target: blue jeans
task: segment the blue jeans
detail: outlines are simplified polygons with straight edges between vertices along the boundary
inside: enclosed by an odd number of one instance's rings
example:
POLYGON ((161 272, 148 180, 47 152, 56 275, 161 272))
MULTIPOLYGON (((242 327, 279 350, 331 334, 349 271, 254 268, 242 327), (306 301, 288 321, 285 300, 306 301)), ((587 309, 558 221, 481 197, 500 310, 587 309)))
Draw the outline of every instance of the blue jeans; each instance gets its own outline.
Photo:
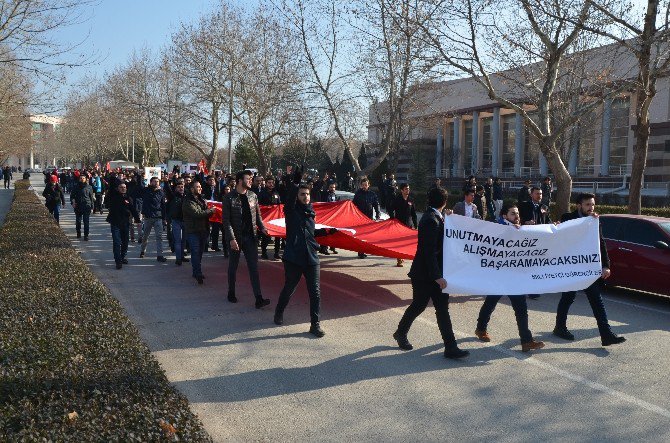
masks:
POLYGON ((57 204, 51 211, 57 223, 59 223, 60 210, 61 208, 60 204, 57 204))
POLYGON ((202 233, 189 233, 187 236, 191 251, 192 276, 194 277, 203 276, 201 265, 203 253, 207 243, 208 237, 207 231, 202 233))
POLYGON ((241 253, 244 253, 255 298, 259 301, 262 297, 258 272, 258 253, 256 239, 252 236, 244 236, 236 240, 240 249, 237 251, 230 250, 230 254, 228 270, 228 288, 229 292, 235 292, 236 278, 237 269, 241 253))
MULTIPOLYGON (((519 335, 522 343, 527 343, 533 340, 532 334, 528 326, 528 319, 527 304, 525 295, 520 295, 518 296, 509 296, 510 301, 515 314, 519 335)), ((493 296, 487 296, 484 303, 481 307, 477 324, 477 330, 485 331, 490 320, 491 315, 502 296, 497 295, 493 296)))
POLYGON ((81 235, 81 224, 83 218, 84 230, 84 237, 88 237, 89 233, 89 222, 91 210, 88 208, 81 211, 83 212, 76 211, 76 229, 77 235, 81 235))
POLYGON ((182 239, 184 235, 183 221, 179 220, 171 220, 172 234, 174 247, 177 260, 182 260, 183 258, 184 247, 183 246, 182 239))
POLYGON ((122 261, 126 256, 128 248, 129 232, 129 224, 124 225, 120 226, 111 225, 111 231, 113 243, 113 253, 116 264, 121 264, 122 261))

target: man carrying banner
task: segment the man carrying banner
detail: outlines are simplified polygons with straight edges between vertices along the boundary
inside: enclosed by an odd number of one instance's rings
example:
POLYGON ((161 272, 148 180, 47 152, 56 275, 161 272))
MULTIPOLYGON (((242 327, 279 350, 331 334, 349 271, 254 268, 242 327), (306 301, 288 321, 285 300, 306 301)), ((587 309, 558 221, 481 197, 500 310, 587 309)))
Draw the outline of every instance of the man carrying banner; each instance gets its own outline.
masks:
POLYGON ((397 331, 392 335, 402 350, 410 350, 414 348, 408 340, 407 335, 413 322, 426 308, 428 301, 432 299, 435 309, 438 326, 445 346, 444 357, 449 358, 461 358, 469 355, 469 351, 458 349, 448 309, 449 294, 441 292, 447 287, 447 282, 443 277, 443 243, 445 234, 444 229, 444 216, 443 211, 446 205, 448 194, 446 190, 441 188, 432 188, 428 194, 428 209, 423 215, 419 223, 417 249, 409 274, 411 280, 413 295, 413 300, 401 319, 397 331))
MULTIPOLYGON (((522 225, 535 225, 552 223, 550 216, 548 207, 542 204, 543 192, 541 188, 535 186, 530 189, 530 200, 519 203, 519 211, 522 225)), ((527 297, 534 300, 539 298, 540 294, 531 294, 527 297)))
POLYGON ((320 264, 317 252, 320 246, 314 238, 334 232, 336 228, 329 228, 315 229, 315 212, 310 201, 310 189, 305 185, 301 185, 302 169, 295 167, 293 175, 293 182, 290 184, 284 208, 286 227, 286 245, 282 260, 284 265, 285 277, 285 283, 278 300, 274 316, 274 323, 278 325, 283 324, 283 313, 301 278, 304 274, 310 301, 310 318, 311 324, 309 332, 320 339, 325 333, 320 326, 320 284, 319 280, 320 264))
MULTIPOLYGON (((607 319, 607 315, 601 295, 603 281, 610 276, 610 264, 605 242, 600 231, 600 249, 602 269, 602 276, 588 287, 584 291, 590 304, 600 332, 602 346, 622 343, 626 341, 625 337, 619 336, 613 333, 607 319)), ((567 340, 575 340, 574 336, 567 328, 567 317, 569 309, 576 296, 576 291, 563 292, 557 308, 556 324, 552 334, 567 340)), ((582 217, 591 216, 597 217, 595 210, 595 195, 590 193, 580 193, 576 200, 577 209, 570 213, 562 214, 561 222, 577 219, 582 217)))
MULTIPOLYGON (((528 315, 526 299, 522 294, 518 296, 509 296, 512 307, 514 311, 521 341, 522 351, 527 352, 531 350, 539 349, 545 346, 544 342, 534 340, 528 326, 528 315)), ((481 341, 490 342, 491 338, 487 331, 487 326, 491 316, 497 304, 502 297, 499 295, 488 295, 485 300, 480 310, 475 334, 481 341)), ((519 211, 517 205, 504 205, 500 213, 498 223, 519 229, 520 225, 519 211)))

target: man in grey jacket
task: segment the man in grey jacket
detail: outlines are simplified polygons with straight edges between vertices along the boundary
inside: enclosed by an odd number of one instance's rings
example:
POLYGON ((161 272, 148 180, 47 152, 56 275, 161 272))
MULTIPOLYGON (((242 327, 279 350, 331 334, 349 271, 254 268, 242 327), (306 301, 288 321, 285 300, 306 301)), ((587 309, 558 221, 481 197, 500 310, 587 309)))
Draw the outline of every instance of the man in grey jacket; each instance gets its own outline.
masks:
POLYGON ((476 205, 474 204, 475 190, 474 188, 469 188, 464 191, 464 201, 459 202, 454 205, 453 209, 453 213, 459 215, 465 216, 478 219, 482 219, 479 213, 476 205))
POLYGON ((92 188, 87 182, 87 177, 84 173, 79 176, 79 182, 73 190, 70 196, 70 200, 75 212, 76 218, 76 226, 77 238, 81 238, 81 224, 83 219, 84 229, 84 240, 88 242, 89 230, 89 223, 90 215, 94 207, 95 198, 92 188))
POLYGON ((258 258, 257 239, 258 231, 267 236, 268 232, 263 223, 256 193, 250 190, 253 176, 251 171, 245 170, 236 173, 236 188, 226 195, 222 203, 222 217, 224 234, 230 249, 230 256, 228 270, 228 299, 232 304, 237 302, 235 291, 236 275, 240 254, 244 253, 256 302, 254 306, 258 309, 270 304, 270 300, 262 297, 258 272, 258 258))

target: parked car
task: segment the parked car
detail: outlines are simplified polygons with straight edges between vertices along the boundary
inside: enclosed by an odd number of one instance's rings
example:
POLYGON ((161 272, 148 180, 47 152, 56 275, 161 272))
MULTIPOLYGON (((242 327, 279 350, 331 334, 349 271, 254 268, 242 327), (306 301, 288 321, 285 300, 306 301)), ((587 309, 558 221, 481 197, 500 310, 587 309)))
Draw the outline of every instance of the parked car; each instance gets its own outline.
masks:
POLYGON ((670 218, 631 215, 623 214, 610 214, 599 217, 611 264, 611 277, 605 281, 609 286, 619 286, 666 295, 670 295, 670 218))

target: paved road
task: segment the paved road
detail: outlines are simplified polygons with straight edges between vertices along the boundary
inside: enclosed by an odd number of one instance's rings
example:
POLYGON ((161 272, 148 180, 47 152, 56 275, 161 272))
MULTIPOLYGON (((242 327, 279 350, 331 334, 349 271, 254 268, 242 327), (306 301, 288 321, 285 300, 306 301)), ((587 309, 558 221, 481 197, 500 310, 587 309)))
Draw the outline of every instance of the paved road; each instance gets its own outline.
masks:
MULTIPOLYGON (((627 344, 602 349, 589 305, 581 295, 572 307, 569 325, 578 338, 570 344, 550 336, 558 296, 551 293, 529 302, 531 327, 538 338, 547 341, 547 348, 530 356, 520 352, 513 312, 505 298, 491 319, 492 344, 481 344, 472 337, 482 297, 452 296, 451 311, 458 337, 471 356, 463 361, 444 360, 432 308, 423 313, 409 335, 415 350, 399 352, 391 336, 411 295, 406 270, 393 267, 395 260, 376 258, 359 260, 349 251, 323 260, 322 283, 325 338, 315 339, 308 335, 308 301, 303 283, 286 312, 286 326, 278 327, 272 323, 272 309, 254 310, 246 268, 239 269, 238 292, 240 303, 234 305, 225 301, 226 260, 219 254, 207 253, 204 260, 205 286, 196 286, 189 268, 156 262, 151 244, 146 259, 140 259, 137 243, 129 251, 130 264, 120 271, 114 270, 109 229, 102 216, 93 216, 91 242, 75 240, 72 212, 62 214, 62 227, 94 271, 122 303, 171 380, 186 395, 215 441, 530 441, 553 440, 578 441, 670 441, 670 300, 620 291, 607 293, 606 304, 614 329, 628 338, 627 344)), ((264 261, 261 265, 261 279, 266 296, 275 302, 283 280, 281 263, 264 261)))
POLYGON ((9 210, 13 201, 14 189, 6 189, 2 188, 0 191, 0 227, 4 224, 5 217, 9 210))

